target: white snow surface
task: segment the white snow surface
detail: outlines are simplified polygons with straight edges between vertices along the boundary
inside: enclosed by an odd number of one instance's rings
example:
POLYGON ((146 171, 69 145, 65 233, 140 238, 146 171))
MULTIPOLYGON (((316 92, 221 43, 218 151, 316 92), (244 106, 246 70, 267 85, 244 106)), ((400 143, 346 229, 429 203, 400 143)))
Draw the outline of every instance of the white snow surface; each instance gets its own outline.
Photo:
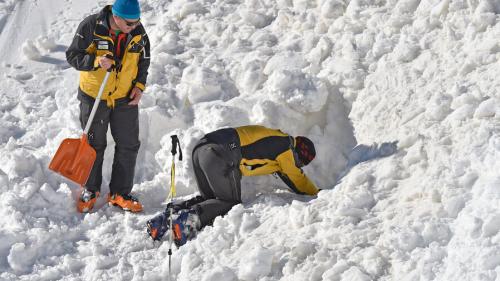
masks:
MULTIPOLYGON (((141 0, 142 20, 152 43, 152 59, 147 89, 140 105, 141 141, 134 191, 146 208, 142 214, 131 214, 108 206, 101 195, 93 212, 79 215, 74 205, 80 188, 46 168, 62 139, 81 135, 78 117, 77 72, 66 63, 64 53, 81 19, 113 1, 49 0, 0 0, 0 271, 0 280, 168 280, 168 242, 152 243, 145 231, 145 222, 165 208, 170 176, 170 135, 179 134, 185 159, 177 164, 177 186, 179 198, 188 198, 197 192, 190 160, 191 148, 203 134, 221 127, 258 124, 280 129, 293 135, 308 135, 316 144, 318 157, 304 170, 323 191, 314 197, 291 194, 279 180, 271 176, 243 178, 243 201, 181 248, 172 250, 172 280, 234 281, 309 280, 353 281, 376 280, 500 280, 500 2, 496 0, 164 0, 141 0), (354 145, 399 141, 397 154, 356 164, 339 180, 354 145)), ((104 170, 103 194, 107 194, 114 143, 109 135, 104 170)))

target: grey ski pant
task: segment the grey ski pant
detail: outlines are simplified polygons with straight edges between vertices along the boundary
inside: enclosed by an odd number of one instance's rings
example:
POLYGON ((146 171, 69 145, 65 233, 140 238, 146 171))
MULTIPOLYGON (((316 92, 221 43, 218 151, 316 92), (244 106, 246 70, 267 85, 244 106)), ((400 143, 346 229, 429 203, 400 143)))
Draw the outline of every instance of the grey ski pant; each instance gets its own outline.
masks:
MULTIPOLYGON (((117 100, 114 108, 107 107, 106 102, 101 101, 89 131, 88 137, 90 145, 96 150, 96 159, 88 180, 85 186, 88 190, 95 191, 100 191, 102 180, 102 174, 103 158, 107 143, 106 137, 109 125, 115 144, 115 151, 113 160, 111 180, 109 188, 111 193, 126 194, 130 193, 132 189, 137 155, 140 146, 139 131, 138 106, 131 106, 127 104, 131 99, 125 98, 117 100)), ((80 120, 82 128, 84 128, 89 117, 94 102, 93 98, 80 92, 78 97, 80 101, 80 120)))
POLYGON ((241 203, 241 173, 239 170, 239 161, 236 161, 229 150, 224 145, 212 143, 208 143, 197 146, 194 151, 192 159, 195 175, 199 191, 204 200, 192 206, 200 217, 201 227, 211 224, 217 216, 225 215, 234 205, 241 203))

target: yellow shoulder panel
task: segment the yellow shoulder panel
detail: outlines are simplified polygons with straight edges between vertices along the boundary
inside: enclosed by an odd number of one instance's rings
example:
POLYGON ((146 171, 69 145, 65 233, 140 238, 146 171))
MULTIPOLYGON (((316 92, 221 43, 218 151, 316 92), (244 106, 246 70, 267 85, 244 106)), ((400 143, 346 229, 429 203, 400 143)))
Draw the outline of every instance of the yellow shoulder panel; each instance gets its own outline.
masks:
POLYGON ((244 126, 235 128, 239 136, 240 140, 240 145, 243 146, 248 145, 257 141, 263 138, 273 136, 289 136, 279 130, 267 128, 263 126, 255 125, 250 125, 248 126, 244 126))

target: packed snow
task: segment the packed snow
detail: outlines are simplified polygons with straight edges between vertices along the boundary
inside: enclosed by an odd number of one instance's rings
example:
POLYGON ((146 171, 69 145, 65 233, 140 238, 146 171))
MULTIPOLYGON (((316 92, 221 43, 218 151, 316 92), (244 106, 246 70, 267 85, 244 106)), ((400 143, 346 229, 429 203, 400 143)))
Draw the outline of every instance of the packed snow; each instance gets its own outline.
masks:
MULTIPOLYGON (((194 145, 203 134, 222 127, 259 124, 312 138, 319 155, 304 171, 323 190, 316 196, 302 196, 291 193, 281 181, 271 176, 244 178, 242 186, 243 202, 180 248, 172 251, 172 273, 173 280, 270 281, 453 280, 500 281, 500 57, 500 2, 496 0, 207 0, 141 0, 142 20, 152 43, 152 60, 147 88, 140 105, 141 143, 134 192, 145 206, 144 213, 133 214, 108 206, 101 195, 93 212, 80 215, 74 206, 80 188, 46 168, 62 139, 81 135, 76 94, 78 73, 66 63, 64 53, 81 19, 113 1, 41 0, 22 1, 0 0, 0 124, 0 280, 168 280, 168 243, 153 243, 146 234, 145 222, 165 208, 170 182, 170 135, 178 134, 186 159, 176 162, 178 199, 189 198, 197 192, 189 156, 194 145)), ((110 135, 105 158, 103 192, 107 194, 114 145, 110 135)))

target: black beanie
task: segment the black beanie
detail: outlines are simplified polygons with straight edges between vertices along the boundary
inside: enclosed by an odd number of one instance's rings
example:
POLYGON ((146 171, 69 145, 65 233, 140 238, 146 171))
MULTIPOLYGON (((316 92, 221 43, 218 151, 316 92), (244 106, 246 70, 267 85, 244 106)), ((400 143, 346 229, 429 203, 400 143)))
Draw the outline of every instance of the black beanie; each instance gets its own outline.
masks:
POLYGON ((302 136, 298 136, 294 138, 296 142, 295 146, 295 149, 301 161, 304 165, 304 166, 309 164, 315 157, 316 153, 314 145, 312 141, 306 137, 302 136))

